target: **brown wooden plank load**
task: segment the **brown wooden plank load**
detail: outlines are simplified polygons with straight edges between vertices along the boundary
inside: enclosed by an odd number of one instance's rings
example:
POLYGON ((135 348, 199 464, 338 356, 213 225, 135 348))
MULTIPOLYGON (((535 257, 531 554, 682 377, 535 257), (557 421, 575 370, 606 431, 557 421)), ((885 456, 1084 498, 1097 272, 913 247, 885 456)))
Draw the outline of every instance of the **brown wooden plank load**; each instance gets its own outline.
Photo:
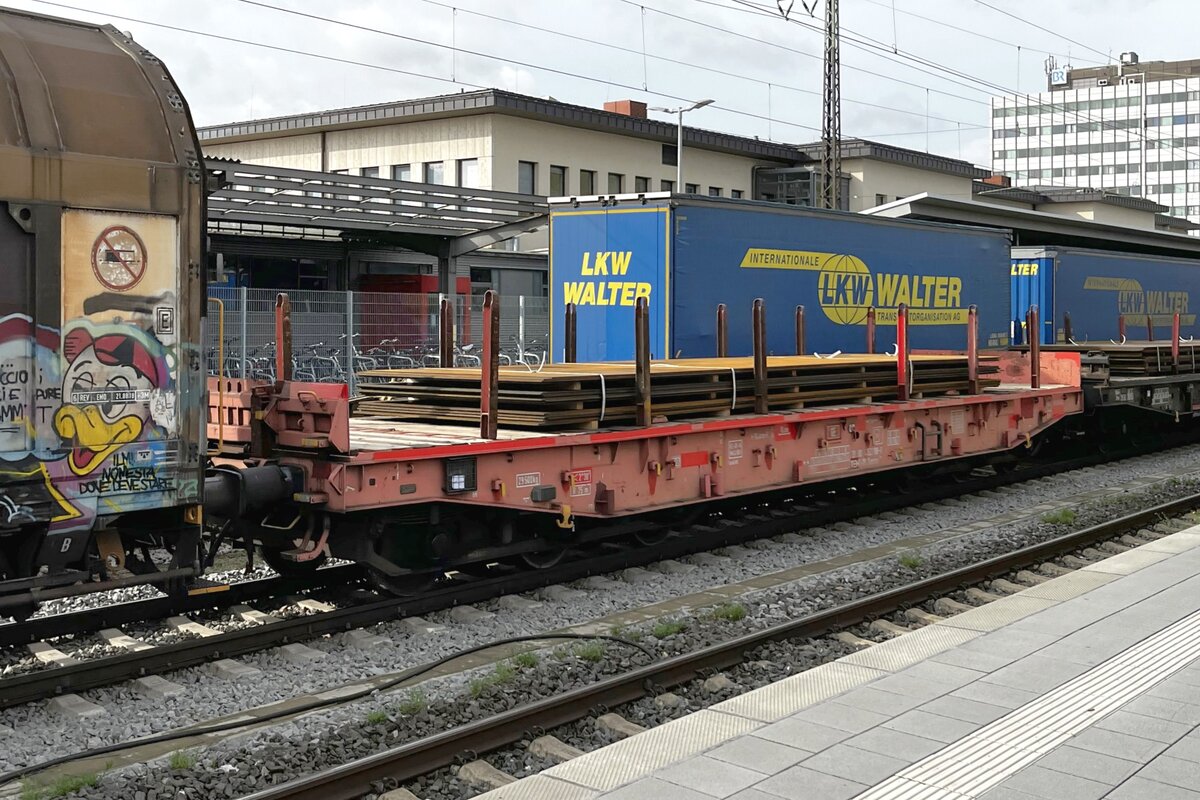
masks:
MULTIPOLYGON (((550 364, 535 372, 523 367, 500 367, 498 394, 501 426, 546 429, 579 428, 632 424, 635 412, 635 369, 632 362, 550 364)), ((355 415, 466 424, 479 420, 480 368, 432 368, 399 370, 371 370, 360 373, 355 415)), ((828 358, 801 356, 769 358, 767 375, 768 407, 775 410, 839 403, 894 399, 896 395, 896 359, 882 354, 828 358)), ((651 363, 651 397, 655 418, 688 419, 753 412, 753 364, 750 358, 664 360, 651 363)), ((914 395, 929 395, 968 390, 966 356, 912 356, 914 395)), ((995 373, 985 357, 980 373, 995 373)), ((998 381, 984 377, 983 386, 996 385, 998 381)))

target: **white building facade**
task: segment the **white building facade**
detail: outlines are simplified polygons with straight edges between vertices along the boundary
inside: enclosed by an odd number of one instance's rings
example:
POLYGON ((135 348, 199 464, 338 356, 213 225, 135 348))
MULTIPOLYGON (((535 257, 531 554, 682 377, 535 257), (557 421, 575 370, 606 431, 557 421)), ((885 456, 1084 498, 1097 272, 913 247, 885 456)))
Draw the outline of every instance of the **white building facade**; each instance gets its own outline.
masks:
POLYGON ((1136 53, 1126 53, 1120 65, 1074 70, 1054 70, 1049 77, 1050 89, 1035 96, 1023 95, 992 98, 993 172, 1011 176, 1014 185, 1089 187, 1152 200, 1169 208, 1170 215, 1200 223, 1200 61, 1139 63, 1136 53))

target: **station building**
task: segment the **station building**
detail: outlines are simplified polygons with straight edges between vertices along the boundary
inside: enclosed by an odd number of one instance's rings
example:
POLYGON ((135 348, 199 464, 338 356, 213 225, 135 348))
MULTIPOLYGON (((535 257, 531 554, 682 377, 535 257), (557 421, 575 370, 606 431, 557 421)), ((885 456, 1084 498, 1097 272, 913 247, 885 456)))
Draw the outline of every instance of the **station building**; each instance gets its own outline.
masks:
POLYGON ((1050 69, 1047 75, 1047 90, 1034 95, 1005 95, 992 98, 993 171, 1010 176, 1017 185, 1031 184, 1088 187, 1151 200, 1166 207, 1170 215, 1200 224, 1200 59, 1177 61, 1141 61, 1137 53, 1123 53, 1118 64, 1076 69, 1069 66, 1050 69))

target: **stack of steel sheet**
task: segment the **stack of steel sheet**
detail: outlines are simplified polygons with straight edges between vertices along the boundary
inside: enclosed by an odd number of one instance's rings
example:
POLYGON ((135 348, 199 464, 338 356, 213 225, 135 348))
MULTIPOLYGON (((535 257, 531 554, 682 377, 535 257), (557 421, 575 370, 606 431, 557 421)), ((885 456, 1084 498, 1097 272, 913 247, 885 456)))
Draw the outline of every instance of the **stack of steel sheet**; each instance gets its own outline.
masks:
POLYGON ((1195 373, 1200 370, 1200 355, 1197 351, 1198 344, 1184 342, 1178 345, 1178 371, 1175 364, 1171 342, 1128 341, 1120 344, 1108 342, 1094 343, 1042 345, 1042 351, 1060 351, 1075 352, 1100 358, 1099 363, 1107 366, 1108 376, 1121 377, 1164 376, 1179 372, 1195 373))
MULTIPOLYGON (((503 426, 531 428, 582 428, 632 423, 636 410, 635 365, 631 362, 551 364, 536 372, 523 367, 501 367, 499 375, 499 421, 503 426)), ((767 391, 769 407, 774 410, 824 404, 889 399, 897 397, 897 359, 882 354, 829 357, 770 357, 767 362, 767 391)), ((479 418, 481 371, 477 368, 374 370, 360 372, 356 415, 444 422, 473 422, 479 418)), ((651 399, 654 416, 675 419, 707 417, 752 412, 754 405, 754 376, 752 358, 658 360, 651 364, 651 399)), ((962 355, 918 355, 911 358, 914 395, 929 395, 968 390, 968 359, 962 355)), ((979 372, 994 375, 995 369, 985 358, 979 372)), ((999 381, 983 377, 981 386, 995 386, 999 381)))

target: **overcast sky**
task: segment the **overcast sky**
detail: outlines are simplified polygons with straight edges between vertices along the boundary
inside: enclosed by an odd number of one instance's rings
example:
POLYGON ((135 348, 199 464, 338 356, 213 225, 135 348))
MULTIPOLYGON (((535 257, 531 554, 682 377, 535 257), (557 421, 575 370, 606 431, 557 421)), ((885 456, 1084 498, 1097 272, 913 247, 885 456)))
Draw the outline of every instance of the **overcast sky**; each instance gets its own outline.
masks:
MULTIPOLYGON (((686 99, 715 98, 716 104, 688 115, 689 125, 788 142, 819 139, 822 41, 813 20, 796 0, 787 22, 776 9, 776 0, 252 0, 94 0, 59 3, 1 0, 11 6, 59 16, 112 22, 165 61, 188 99, 198 126, 491 87, 593 106, 624 97, 669 106, 686 99)), ((843 137, 859 136, 990 164, 990 94, 1038 91, 1045 87, 1044 61, 1053 52, 1060 65, 1090 66, 1134 49, 1144 60, 1200 57, 1200 1, 1187 0, 950 0, 841 0, 843 137)))

